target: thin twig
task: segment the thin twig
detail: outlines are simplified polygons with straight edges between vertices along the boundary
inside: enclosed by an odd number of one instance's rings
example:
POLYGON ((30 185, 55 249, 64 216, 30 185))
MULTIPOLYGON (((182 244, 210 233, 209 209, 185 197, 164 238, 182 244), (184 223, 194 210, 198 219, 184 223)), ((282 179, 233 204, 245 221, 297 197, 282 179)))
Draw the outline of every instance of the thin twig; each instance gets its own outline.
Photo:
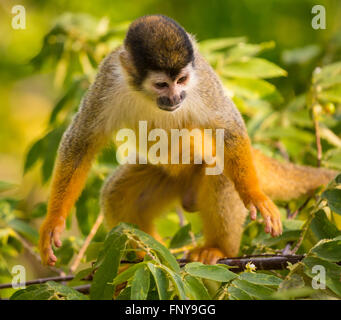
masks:
POLYGON ((183 209, 179 206, 178 205, 175 209, 176 212, 179 218, 179 223, 180 227, 184 226, 184 214, 183 209))
POLYGON ((75 272, 79 265, 91 241, 95 235, 103 220, 103 213, 100 213, 97 218, 90 232, 84 242, 84 243, 70 268, 70 272, 73 273, 75 272))
POLYGON ((322 156, 322 150, 321 141, 319 124, 315 109, 315 105, 314 104, 312 113, 313 115, 313 119, 315 132, 317 151, 317 167, 319 167, 321 166, 322 156))

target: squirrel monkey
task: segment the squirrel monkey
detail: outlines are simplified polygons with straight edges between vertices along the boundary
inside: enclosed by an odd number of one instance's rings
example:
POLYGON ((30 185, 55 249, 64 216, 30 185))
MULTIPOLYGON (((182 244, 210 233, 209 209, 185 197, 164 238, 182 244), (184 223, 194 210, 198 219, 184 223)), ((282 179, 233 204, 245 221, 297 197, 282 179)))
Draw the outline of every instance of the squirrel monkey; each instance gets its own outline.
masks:
POLYGON ((336 174, 332 171, 292 165, 288 163, 281 163, 266 157, 252 147, 241 115, 230 99, 226 96, 222 84, 213 70, 199 53, 194 38, 172 19, 161 15, 143 16, 133 22, 128 31, 123 45, 107 56, 101 64, 98 75, 82 102, 79 110, 63 137, 59 149, 52 180, 47 216, 41 227, 39 247, 43 264, 54 265, 57 260, 53 252, 52 244, 57 247, 61 246, 60 236, 64 228, 66 218, 82 189, 93 159, 97 153, 120 128, 130 128, 136 131, 140 119, 148 123, 148 132, 154 128, 162 128, 168 132, 172 129, 223 129, 224 169, 220 175, 205 175, 205 164, 125 164, 119 167, 106 182, 101 192, 101 207, 104 212, 107 226, 111 228, 122 221, 136 224, 144 231, 156 236, 153 224, 153 219, 178 201, 187 211, 198 211, 203 221, 205 245, 193 250, 190 255, 191 260, 214 264, 221 257, 238 255, 244 217, 249 209, 252 219, 256 219, 257 209, 264 219, 265 231, 275 236, 282 234, 282 228, 279 210, 270 198, 286 200, 311 192, 320 185, 326 183, 336 174))

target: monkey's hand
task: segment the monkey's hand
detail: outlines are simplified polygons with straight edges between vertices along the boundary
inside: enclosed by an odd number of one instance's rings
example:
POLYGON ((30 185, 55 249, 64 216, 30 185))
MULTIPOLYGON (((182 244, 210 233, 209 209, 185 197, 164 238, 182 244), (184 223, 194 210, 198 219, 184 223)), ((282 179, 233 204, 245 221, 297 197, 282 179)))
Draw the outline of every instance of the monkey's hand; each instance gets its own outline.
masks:
POLYGON ((218 248, 204 247, 200 247, 192 250, 189 254, 189 260, 196 262, 201 262, 205 264, 210 264, 210 265, 218 263, 217 262, 217 261, 225 257, 224 253, 219 249, 218 248))
POLYGON ((246 206, 250 211, 250 215, 252 220, 256 220, 257 213, 257 209, 259 210, 264 220, 265 226, 265 233, 271 233, 272 236, 278 236, 282 234, 282 225, 279 211, 275 204, 265 195, 260 192, 253 195, 249 201, 246 206))
POLYGON ((61 247, 62 243, 60 239, 60 236, 63 231, 65 227, 65 218, 61 217, 53 218, 47 218, 42 225, 40 231, 39 245, 39 249, 42 261, 44 265, 54 266, 57 260, 56 256, 54 254, 52 247, 52 242, 56 248, 61 247))

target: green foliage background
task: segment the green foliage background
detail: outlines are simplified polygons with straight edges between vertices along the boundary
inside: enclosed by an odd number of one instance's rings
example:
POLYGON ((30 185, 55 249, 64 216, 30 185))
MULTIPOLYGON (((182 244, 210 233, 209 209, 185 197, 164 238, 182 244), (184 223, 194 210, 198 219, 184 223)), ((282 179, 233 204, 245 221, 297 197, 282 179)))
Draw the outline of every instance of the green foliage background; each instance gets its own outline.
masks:
MULTIPOLYGON (((317 166, 317 156, 314 121, 319 123, 321 137, 323 166, 341 171, 341 5, 339 1, 319 1, 327 9, 327 30, 314 30, 311 26, 313 1, 274 0, 214 1, 160 1, 152 0, 136 1, 41 1, 25 0, 26 15, 26 30, 13 30, 10 25, 12 1, 2 1, 0 8, 0 26, 3 36, 0 46, 0 96, 1 100, 0 159, 0 283, 11 282, 11 267, 20 263, 26 267, 28 280, 68 271, 99 214, 98 195, 103 179, 117 167, 114 148, 110 146, 101 153, 94 164, 85 189, 68 221, 63 246, 57 251, 58 261, 57 270, 42 268, 37 258, 38 227, 46 211, 47 190, 59 141, 89 84, 93 81, 98 65, 104 56, 120 44, 130 21, 143 14, 162 13, 173 17, 197 37, 202 52, 222 79, 228 92, 244 116, 250 136, 255 146, 274 158, 317 166)), ((334 181, 323 194, 319 189, 314 197, 280 204, 284 229, 283 236, 273 239, 265 234, 259 222, 246 221, 240 254, 280 253, 288 245, 292 248, 302 240, 297 253, 307 253, 304 261, 279 272, 253 272, 252 268, 240 274, 234 274, 224 266, 205 266, 194 263, 180 269, 169 249, 179 258, 190 248, 202 241, 200 222, 196 214, 183 213, 181 220, 175 210, 157 221, 157 227, 168 249, 130 225, 120 225, 108 234, 101 225, 89 247, 78 271, 84 268, 67 287, 52 282, 44 285, 31 286, 14 294, 12 299, 88 299, 71 288, 88 282, 80 280, 87 274, 98 268, 91 287, 90 298, 109 299, 115 291, 117 299, 254 299, 341 298, 340 267, 335 262, 341 261, 340 230, 340 181, 334 181), (127 241, 130 237, 137 239, 141 249, 149 252, 144 261, 117 275, 120 258, 134 259, 134 252, 127 241), (312 265, 323 265, 327 270, 326 290, 311 290, 312 265), (293 220, 292 215, 304 202, 304 207, 293 220), (118 291, 117 286, 126 281, 128 286, 118 291)), ((0 297, 9 297, 15 290, 0 290, 0 297)))

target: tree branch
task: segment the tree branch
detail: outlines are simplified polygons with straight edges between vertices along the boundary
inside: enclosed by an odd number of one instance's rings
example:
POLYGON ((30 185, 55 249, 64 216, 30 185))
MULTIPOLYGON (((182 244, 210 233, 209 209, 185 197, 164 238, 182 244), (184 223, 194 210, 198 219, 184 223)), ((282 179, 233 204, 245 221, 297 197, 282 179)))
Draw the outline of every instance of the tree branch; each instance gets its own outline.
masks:
POLYGON ((90 232, 85 240, 83 245, 70 268, 70 272, 72 273, 76 272, 75 271, 78 267, 89 245, 91 241, 95 235, 103 220, 103 213, 100 213, 97 218, 90 232))
MULTIPOLYGON (((277 270, 286 269, 288 263, 294 264, 300 261, 304 258, 304 255, 253 255, 240 257, 220 259, 217 263, 222 264, 233 267, 230 271, 236 272, 240 272, 246 269, 246 265, 250 263, 254 264, 257 270, 277 270)), ((33 280, 28 281, 22 285, 42 284, 48 281, 57 281, 55 282, 68 281, 74 279, 75 275, 67 275, 69 276, 54 277, 44 278, 33 280)), ((190 262, 192 262, 186 259, 179 259, 177 260, 181 267, 190 262)), ((12 283, 8 283, 6 284, 0 284, 0 289, 12 288, 12 283)), ((121 263, 126 264, 133 264, 143 261, 141 260, 137 261, 121 261, 121 263)), ((88 287, 80 286, 79 285, 79 289, 82 290, 88 287)), ((88 277, 81 280, 91 280, 92 277, 88 277)))

